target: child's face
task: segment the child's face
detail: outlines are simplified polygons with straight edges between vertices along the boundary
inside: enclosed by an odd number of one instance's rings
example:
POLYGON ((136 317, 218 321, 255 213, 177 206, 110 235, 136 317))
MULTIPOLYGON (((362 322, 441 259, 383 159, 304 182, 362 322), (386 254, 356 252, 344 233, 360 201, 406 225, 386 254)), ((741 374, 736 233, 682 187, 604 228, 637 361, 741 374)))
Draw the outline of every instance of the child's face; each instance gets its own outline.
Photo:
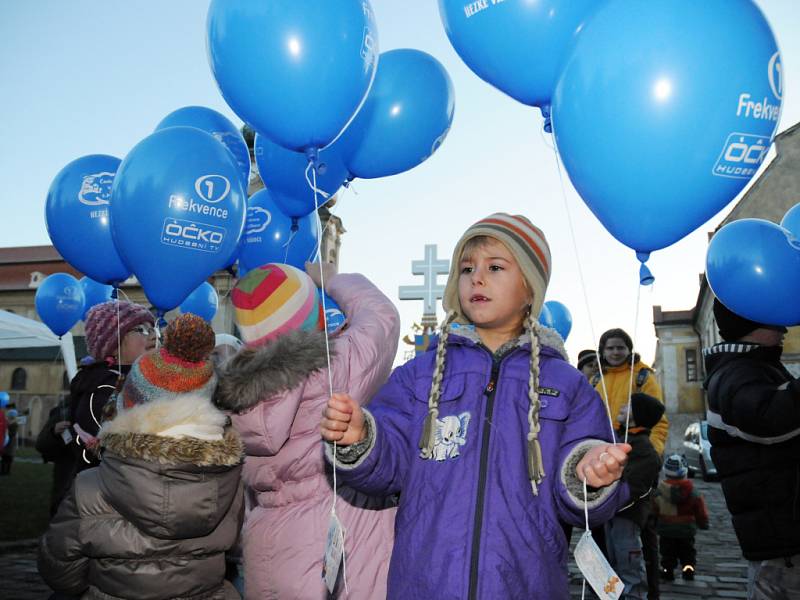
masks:
POLYGON ((486 242, 462 255, 460 263, 459 288, 459 297, 462 310, 467 317, 477 328, 488 330, 510 331, 521 329, 531 297, 522 273, 514 257, 504 244, 489 237, 486 242))
POLYGON ((608 339, 603 350, 604 357, 610 366, 619 366, 629 357, 630 352, 625 344, 624 339, 613 337, 608 339))

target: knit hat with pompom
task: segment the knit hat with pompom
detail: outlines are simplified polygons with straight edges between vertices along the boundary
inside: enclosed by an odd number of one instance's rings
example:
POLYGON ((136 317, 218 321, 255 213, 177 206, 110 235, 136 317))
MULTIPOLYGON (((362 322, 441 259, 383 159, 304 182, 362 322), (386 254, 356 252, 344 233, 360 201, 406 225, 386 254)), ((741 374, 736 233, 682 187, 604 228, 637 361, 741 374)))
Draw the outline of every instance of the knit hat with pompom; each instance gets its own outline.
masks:
POLYGON ((165 339, 162 347, 142 355, 133 365, 124 385, 121 395, 121 408, 129 408, 134 405, 148 402, 154 399, 190 393, 211 398, 216 385, 216 380, 210 356, 215 346, 215 334, 207 322, 198 316, 188 313, 180 316, 171 322, 165 330, 165 339))

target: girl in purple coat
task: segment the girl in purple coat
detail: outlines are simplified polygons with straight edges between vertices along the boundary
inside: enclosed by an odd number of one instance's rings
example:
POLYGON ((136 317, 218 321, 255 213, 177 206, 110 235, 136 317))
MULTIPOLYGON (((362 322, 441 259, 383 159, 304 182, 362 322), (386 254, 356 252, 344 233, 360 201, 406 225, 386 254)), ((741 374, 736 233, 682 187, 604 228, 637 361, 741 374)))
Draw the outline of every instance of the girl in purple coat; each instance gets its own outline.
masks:
MULTIPOLYGON (((583 376, 567 362, 562 342, 554 331, 541 327, 537 321, 550 275, 550 253, 544 234, 523 217, 496 213, 471 226, 456 246, 444 298, 447 315, 437 347, 397 369, 366 410, 345 394, 334 394, 323 413, 321 432, 324 439, 336 443, 336 469, 346 484, 370 494, 400 494, 388 586, 388 598, 486 599, 505 598, 568 598, 567 543, 558 519, 582 527, 584 523, 583 478, 587 482, 589 523, 593 526, 609 519, 629 499, 627 484, 618 483, 630 446, 611 443, 607 409, 583 376)), ((333 460, 333 445, 328 443, 327 454, 333 460)))

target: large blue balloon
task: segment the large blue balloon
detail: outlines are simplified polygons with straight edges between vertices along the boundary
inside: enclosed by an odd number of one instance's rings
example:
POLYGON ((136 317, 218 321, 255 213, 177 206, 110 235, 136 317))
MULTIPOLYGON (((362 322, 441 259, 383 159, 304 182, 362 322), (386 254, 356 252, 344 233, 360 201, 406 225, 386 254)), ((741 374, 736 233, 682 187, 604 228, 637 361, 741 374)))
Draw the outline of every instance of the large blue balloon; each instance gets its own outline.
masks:
MULTIPOLYGON (((313 189, 309 185, 309 181, 314 182, 310 171, 306 180, 306 172, 309 161, 304 153, 289 150, 258 133, 255 138, 254 153, 260 177, 284 213, 291 216, 304 216, 315 210, 315 199, 313 189)), ((321 207, 336 193, 349 176, 340 153, 342 146, 338 141, 319 153, 317 164, 316 186, 318 191, 317 201, 321 207)))
POLYGON ((604 0, 506 0, 502 2, 466 2, 462 0, 439 0, 439 10, 448 38, 456 51, 469 68, 481 78, 523 104, 544 107, 549 105, 565 58, 568 54, 585 21, 604 0))
POLYGON ((88 155, 72 161, 57 174, 49 189, 46 202, 46 221, 48 233, 54 246, 69 264, 79 271, 100 282, 117 284, 130 277, 130 270, 123 262, 113 242, 109 219, 109 210, 113 181, 121 161, 116 157, 105 155, 88 155))
POLYGON ((175 126, 184 126, 195 127, 209 133, 219 141, 230 151, 239 167, 243 188, 247 190, 249 183, 251 164, 249 150, 245 141, 240 131, 230 120, 220 113, 207 107, 197 106, 188 106, 176 110, 165 117, 157 126, 155 131, 175 126))
POLYGON ((37 313, 42 321, 59 337, 68 332, 82 317, 85 301, 84 294, 80 284, 72 275, 65 273, 54 273, 45 278, 37 289, 35 296, 35 305, 37 313))
POLYGON ((299 218, 293 218, 286 215, 279 209, 274 199, 268 190, 262 189, 248 199, 247 225, 244 235, 244 242, 239 253, 239 277, 243 276, 247 271, 268 263, 285 263, 304 270, 305 261, 313 261, 317 253, 319 233, 315 214, 299 218))
POLYGON ((546 309, 550 316, 551 324, 549 326, 557 331, 564 341, 567 339, 571 331, 572 325, 572 317, 570 312, 566 306, 562 303, 557 301, 548 301, 544 303, 543 310, 546 309))
POLYGON ((434 153, 445 139, 452 123, 455 104, 453 85, 445 69, 435 58, 419 50, 400 49, 382 53, 375 80, 364 105, 342 136, 343 154, 347 168, 352 175, 365 179, 388 176, 406 171, 418 165, 434 153))
POLYGON ((96 305, 106 302, 112 299, 113 287, 95 281, 88 277, 84 276, 78 281, 83 291, 85 300, 83 313, 81 319, 85 320, 89 310, 96 305))
POLYGON ((208 322, 212 321, 218 309, 219 301, 218 293, 212 284, 208 282, 203 282, 200 286, 191 293, 180 305, 181 313, 191 313, 199 316, 208 322))
POLYGON ((373 78, 377 61, 378 39, 373 13, 368 0, 271 0, 267 3, 248 0, 211 0, 207 19, 208 51, 211 68, 224 98, 238 116, 261 133, 289 149, 302 150, 327 146, 341 132, 363 101, 373 78))
POLYGON ((114 238, 122 256, 139 280, 150 302, 162 312, 175 308, 197 287, 217 270, 228 266, 241 236, 246 214, 245 195, 237 166, 230 152, 208 133, 192 127, 171 127, 154 133, 137 144, 124 159, 114 183, 111 213, 114 238))
POLYGON ((767 324, 791 326, 800 323, 800 304, 797 300, 800 296, 800 242, 791 232, 769 221, 758 219, 743 219, 726 224, 713 237, 708 249, 706 261, 706 272, 709 284, 717 298, 732 311, 754 321, 767 324))
POLYGON ((646 1, 610 0, 598 9, 580 34, 557 87, 553 103, 553 122, 558 148, 570 178, 586 204, 614 237, 637 252, 647 253, 670 245, 700 226, 733 199, 755 173, 765 157, 779 119, 782 90, 780 57, 772 32, 761 11, 749 0, 650 0, 646 1))

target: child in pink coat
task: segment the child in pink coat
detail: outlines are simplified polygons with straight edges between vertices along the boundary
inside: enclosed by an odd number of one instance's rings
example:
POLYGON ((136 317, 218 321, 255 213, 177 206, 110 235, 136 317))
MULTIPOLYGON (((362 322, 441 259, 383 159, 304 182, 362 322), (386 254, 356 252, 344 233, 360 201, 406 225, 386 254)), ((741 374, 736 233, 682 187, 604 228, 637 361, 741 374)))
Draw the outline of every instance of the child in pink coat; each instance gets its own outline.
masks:
MULTIPOLYGON (((319 430, 320 415, 330 395, 325 336, 322 330, 321 303, 312 277, 288 265, 269 264, 252 271, 239 281, 232 294, 238 328, 248 346, 224 365, 215 400, 220 407, 233 411, 232 419, 246 446, 244 479, 256 501, 243 528, 245 598, 256 600, 300 598, 325 599, 328 594, 321 576, 332 498, 332 473, 323 456, 319 430)), ((365 404, 388 378, 399 338, 399 315, 390 300, 362 275, 335 273, 332 265, 323 264, 326 292, 336 301, 349 320, 345 328, 330 338, 332 389, 344 391, 365 404)), ((395 499, 372 497, 339 484, 336 511, 346 531, 346 575, 350 600, 384 598, 394 533, 395 499)), ((307 265, 307 269, 319 281, 319 265, 307 265)), ((344 598, 344 585, 340 580, 336 593, 344 598)))

